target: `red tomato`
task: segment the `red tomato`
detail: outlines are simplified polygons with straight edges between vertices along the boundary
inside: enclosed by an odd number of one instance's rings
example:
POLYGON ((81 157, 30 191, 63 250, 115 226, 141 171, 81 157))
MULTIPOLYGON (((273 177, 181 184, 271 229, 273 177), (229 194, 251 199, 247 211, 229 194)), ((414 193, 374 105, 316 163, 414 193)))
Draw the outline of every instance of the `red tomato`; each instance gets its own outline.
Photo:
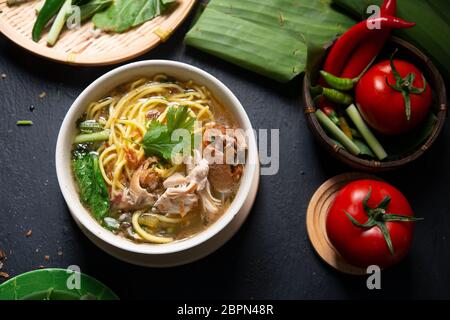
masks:
POLYGON ((405 98, 402 93, 392 88, 386 83, 386 78, 390 85, 396 85, 396 79, 388 59, 373 66, 365 73, 356 86, 355 100, 359 109, 367 123, 378 132, 388 135, 394 135, 407 132, 415 128, 424 120, 428 113, 432 103, 432 91, 428 83, 424 92, 420 93, 413 93, 424 88, 424 79, 420 70, 410 63, 400 60, 394 60, 394 65, 400 76, 402 81, 399 89, 403 87, 407 92, 411 79, 409 74, 414 74, 414 79, 409 89, 413 90, 409 93, 410 101, 410 119, 407 118, 405 98))
POLYGON ((395 188, 387 183, 373 180, 360 180, 350 183, 340 190, 333 202, 329 210, 326 222, 326 229, 328 237, 333 245, 346 261, 353 265, 365 268, 372 264, 384 268, 394 265, 404 258, 410 249, 413 233, 414 222, 413 212, 406 198, 395 188), (388 232, 387 237, 382 233, 383 224, 388 232), (369 224, 363 228, 354 224, 369 224), (390 250, 387 238, 390 238, 392 245, 390 250), (365 209, 364 202, 367 206, 365 209))

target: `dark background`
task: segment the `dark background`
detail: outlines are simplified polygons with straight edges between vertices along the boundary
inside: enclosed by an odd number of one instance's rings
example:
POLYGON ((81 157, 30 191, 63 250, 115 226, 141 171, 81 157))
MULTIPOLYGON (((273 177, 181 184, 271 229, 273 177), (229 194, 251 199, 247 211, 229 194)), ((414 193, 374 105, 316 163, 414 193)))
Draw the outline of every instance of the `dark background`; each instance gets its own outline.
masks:
POLYGON ((332 159, 318 147, 308 129, 302 111, 300 78, 283 85, 246 71, 184 45, 182 39, 189 28, 193 14, 167 42, 136 60, 167 59, 185 62, 204 69, 224 82, 242 102, 255 128, 280 128, 280 170, 276 176, 262 176, 258 197, 249 218, 239 232, 227 244, 211 255, 199 261, 182 267, 159 269, 138 267, 119 261, 100 250, 84 236, 71 218, 57 183, 54 158, 57 135, 66 112, 82 90, 98 77, 115 67, 89 68, 65 66, 39 58, 21 49, 0 36, 0 72, 8 76, 0 82, 0 246, 8 256, 3 269, 12 276, 44 266, 65 268, 74 264, 80 266, 82 271, 97 278, 109 286, 123 299, 141 298, 168 299, 335 299, 358 298, 450 298, 450 132, 447 126, 434 146, 425 156, 406 168, 381 176, 405 193, 418 216, 426 219, 417 224, 413 246, 409 255, 401 264, 382 273, 382 290, 369 291, 366 286, 366 278, 343 275, 326 266, 315 253, 308 240, 305 222, 306 207, 314 191, 329 177, 352 170, 332 159), (16 127, 16 120, 33 119, 33 127, 16 127), (41 92, 47 92, 46 98, 38 98, 41 92), (32 229, 32 236, 26 237, 27 231, 32 229), (31 113, 30 106, 36 109, 31 113))

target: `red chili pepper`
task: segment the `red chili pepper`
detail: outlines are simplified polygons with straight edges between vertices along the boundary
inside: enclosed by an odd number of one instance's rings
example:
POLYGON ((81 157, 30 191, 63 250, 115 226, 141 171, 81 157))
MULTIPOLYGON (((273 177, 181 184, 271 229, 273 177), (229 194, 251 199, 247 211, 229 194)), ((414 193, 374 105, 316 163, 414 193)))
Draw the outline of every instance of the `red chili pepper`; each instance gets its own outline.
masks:
MULTIPOLYGON (((384 30, 374 30, 374 34, 371 35, 358 46, 354 51, 351 57, 347 63, 340 76, 343 78, 354 78, 360 75, 362 71, 366 68, 381 51, 391 33, 391 28, 387 28, 384 30)), ((395 16, 397 7, 397 0, 385 0, 381 8, 380 15, 381 17, 388 16, 395 16)))
POLYGON ((355 25, 351 28, 338 39, 331 49, 324 64, 323 70, 334 75, 340 75, 352 51, 361 41, 363 39, 370 35, 374 30, 369 29, 367 26, 368 23, 375 24, 380 24, 382 30, 388 28, 408 28, 412 27, 416 24, 391 16, 386 16, 373 19, 367 19, 355 25))

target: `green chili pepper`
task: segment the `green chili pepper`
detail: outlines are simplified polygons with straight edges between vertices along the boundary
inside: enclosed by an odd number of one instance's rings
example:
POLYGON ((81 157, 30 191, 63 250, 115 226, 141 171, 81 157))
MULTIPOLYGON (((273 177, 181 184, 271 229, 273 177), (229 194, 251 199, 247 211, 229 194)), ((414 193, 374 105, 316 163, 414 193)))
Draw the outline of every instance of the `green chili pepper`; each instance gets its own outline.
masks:
POLYGON ((330 73, 323 70, 320 71, 321 76, 322 76, 326 83, 334 89, 345 91, 347 91, 352 90, 362 77, 372 65, 376 58, 376 57, 372 59, 372 60, 360 74, 358 77, 351 79, 353 78, 340 78, 330 73))
POLYGON ((347 78, 340 78, 333 75, 332 74, 322 70, 320 73, 325 81, 329 85, 333 88, 339 90, 347 91, 352 89, 359 79, 357 78, 353 79, 347 78))
POLYGON ((47 24, 58 12, 66 0, 46 0, 43 7, 40 11, 36 21, 33 28, 32 34, 32 38, 36 43, 40 40, 42 32, 44 28, 47 24))
POLYGON ((325 97, 332 102, 339 104, 346 105, 350 105, 353 101, 353 99, 351 95, 347 94, 335 89, 326 88, 322 88, 322 93, 324 97, 325 97))

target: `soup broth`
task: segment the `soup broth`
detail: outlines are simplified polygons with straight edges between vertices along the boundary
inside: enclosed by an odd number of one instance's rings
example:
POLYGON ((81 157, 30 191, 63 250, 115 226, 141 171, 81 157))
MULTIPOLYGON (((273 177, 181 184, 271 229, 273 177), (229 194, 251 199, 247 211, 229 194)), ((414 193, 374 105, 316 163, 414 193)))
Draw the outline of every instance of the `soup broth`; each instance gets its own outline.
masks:
POLYGON ((78 133, 73 142, 72 163, 74 178, 77 183, 81 201, 99 223, 116 234, 136 242, 167 243, 188 238, 202 231, 220 218, 230 205, 238 188, 245 164, 236 157, 247 149, 246 142, 233 117, 211 94, 207 88, 191 81, 180 82, 165 75, 158 75, 150 79, 144 78, 119 86, 102 99, 91 103, 77 125, 78 133))

